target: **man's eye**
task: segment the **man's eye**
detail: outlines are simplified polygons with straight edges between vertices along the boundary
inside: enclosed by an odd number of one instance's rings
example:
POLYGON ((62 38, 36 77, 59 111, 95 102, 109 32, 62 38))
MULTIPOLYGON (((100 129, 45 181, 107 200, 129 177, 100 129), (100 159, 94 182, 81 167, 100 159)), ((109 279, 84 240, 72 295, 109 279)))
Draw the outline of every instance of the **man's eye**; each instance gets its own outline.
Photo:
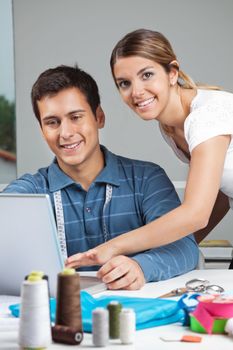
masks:
POLYGON ((59 125, 59 121, 55 119, 49 119, 51 120, 47 120, 45 123, 45 125, 51 126, 55 126, 59 125))
POLYGON ((122 89, 124 89, 130 86, 130 82, 126 80, 122 81, 121 80, 118 84, 118 87, 122 89))
POLYGON ((81 116, 77 115, 75 115, 71 117, 71 120, 75 121, 81 119, 81 116))

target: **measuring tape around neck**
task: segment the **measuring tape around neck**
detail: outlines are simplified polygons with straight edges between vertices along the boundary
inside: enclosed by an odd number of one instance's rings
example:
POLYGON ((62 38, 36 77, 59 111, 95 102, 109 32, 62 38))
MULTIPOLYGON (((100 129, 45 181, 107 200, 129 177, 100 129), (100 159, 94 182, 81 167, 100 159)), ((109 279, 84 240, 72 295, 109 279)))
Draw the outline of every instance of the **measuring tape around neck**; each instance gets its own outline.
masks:
POLYGON ((102 221, 103 227, 104 241, 106 242, 108 238, 109 233, 108 232, 107 225, 105 219, 105 211, 107 206, 111 200, 112 198, 112 187, 109 183, 108 185, 107 183, 106 188, 105 201, 103 209, 103 217, 102 221))
POLYGON ((67 250, 65 233, 64 216, 62 203, 61 192, 60 190, 53 193, 54 198, 55 210, 57 225, 57 230, 58 238, 61 250, 62 255, 64 260, 68 259, 67 258, 67 250))
MULTIPOLYGON (((53 196, 54 196, 55 211, 57 224, 57 228, 58 238, 63 258, 65 261, 67 258, 67 249, 66 240, 65 229, 64 216, 62 203, 61 190, 54 192, 53 196)), ((108 237, 108 231, 104 213, 106 209, 107 206, 111 200, 112 196, 112 186, 108 184, 106 186, 105 202, 103 208, 103 218, 102 222, 103 226, 104 241, 106 242, 108 237)))

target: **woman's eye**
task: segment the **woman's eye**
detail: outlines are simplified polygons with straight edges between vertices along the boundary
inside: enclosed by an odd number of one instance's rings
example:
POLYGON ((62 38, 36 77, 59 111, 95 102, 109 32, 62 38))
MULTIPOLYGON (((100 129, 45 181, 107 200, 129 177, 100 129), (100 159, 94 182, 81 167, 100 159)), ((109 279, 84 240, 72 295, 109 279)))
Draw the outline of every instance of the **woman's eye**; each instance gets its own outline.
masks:
POLYGON ((118 83, 118 87, 122 89, 126 89, 128 86, 129 88, 130 82, 126 80, 123 81, 121 81, 118 83))
POLYGON ((143 75, 143 79, 146 80, 153 76, 153 73, 151 72, 145 72, 143 75))

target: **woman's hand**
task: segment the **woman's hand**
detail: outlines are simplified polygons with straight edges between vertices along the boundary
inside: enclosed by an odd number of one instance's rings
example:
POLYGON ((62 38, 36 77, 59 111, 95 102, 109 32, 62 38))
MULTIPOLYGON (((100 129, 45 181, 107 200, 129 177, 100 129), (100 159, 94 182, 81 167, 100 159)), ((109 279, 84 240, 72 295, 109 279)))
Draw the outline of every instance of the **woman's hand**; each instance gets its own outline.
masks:
POLYGON ((82 253, 79 253, 69 257, 65 262, 65 266, 68 268, 77 268, 83 266, 103 265, 113 257, 117 255, 118 255, 113 246, 113 245, 108 242, 105 243, 100 245, 94 248, 82 253))

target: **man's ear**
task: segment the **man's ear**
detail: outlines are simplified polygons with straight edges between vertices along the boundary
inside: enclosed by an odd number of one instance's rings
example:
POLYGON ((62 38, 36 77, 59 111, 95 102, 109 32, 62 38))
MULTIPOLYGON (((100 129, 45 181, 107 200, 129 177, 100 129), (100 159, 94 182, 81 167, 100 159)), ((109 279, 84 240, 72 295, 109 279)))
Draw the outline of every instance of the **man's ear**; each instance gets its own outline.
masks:
POLYGON ((105 115, 103 110, 101 106, 100 105, 97 107, 96 114, 96 120, 98 125, 98 129, 100 129, 104 127, 105 123, 105 115))
POLYGON ((171 85, 175 85, 177 83, 178 79, 179 69, 179 65, 178 61, 174 60, 172 61, 171 61, 169 65, 170 67, 169 75, 170 83, 171 85))

